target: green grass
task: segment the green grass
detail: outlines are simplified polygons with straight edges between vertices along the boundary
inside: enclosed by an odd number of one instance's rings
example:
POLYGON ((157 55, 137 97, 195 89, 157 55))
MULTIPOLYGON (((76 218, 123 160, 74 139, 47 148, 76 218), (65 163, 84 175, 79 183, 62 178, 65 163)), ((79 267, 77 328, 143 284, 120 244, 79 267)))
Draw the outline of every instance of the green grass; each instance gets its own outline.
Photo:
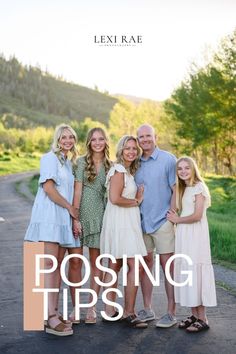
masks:
POLYGON ((224 261, 236 264, 236 221, 235 217, 236 213, 236 178, 232 178, 219 176, 208 176, 205 180, 210 190, 212 199, 212 205, 207 212, 209 224, 211 240, 211 249, 213 258, 224 261))
POLYGON ((217 285, 225 290, 226 290, 232 294, 232 295, 236 296, 236 292, 234 288, 231 287, 227 284, 223 282, 216 281, 216 285, 217 285))
POLYGON ((30 179, 28 186, 30 190, 33 195, 36 195, 38 188, 38 183, 39 175, 36 175, 30 179))
POLYGON ((0 175, 14 174, 15 173, 24 172, 32 170, 36 170, 40 168, 39 167, 40 155, 27 153, 23 154, 24 153, 18 154, 11 153, 7 154, 1 154, 0 157, 0 175))

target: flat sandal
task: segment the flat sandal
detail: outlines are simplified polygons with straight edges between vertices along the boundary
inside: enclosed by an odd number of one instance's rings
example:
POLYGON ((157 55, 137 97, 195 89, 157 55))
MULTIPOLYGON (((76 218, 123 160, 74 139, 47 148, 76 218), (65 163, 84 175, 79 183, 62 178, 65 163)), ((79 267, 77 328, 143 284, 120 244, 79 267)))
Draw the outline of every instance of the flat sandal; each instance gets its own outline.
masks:
POLYGON ((80 324, 80 319, 75 319, 75 308, 73 308, 73 310, 69 316, 69 321, 73 324, 80 324))
POLYGON ((189 317, 186 318, 188 319, 183 320, 179 323, 178 328, 182 329, 186 329, 187 328, 197 321, 197 318, 193 315, 189 317))
POLYGON ((210 328, 208 324, 200 319, 196 319, 198 320, 195 322, 185 330, 189 333, 196 333, 207 330, 210 328))
POLYGON ((91 310, 88 310, 85 320, 85 324, 96 324, 96 311, 93 309, 89 309, 91 310))

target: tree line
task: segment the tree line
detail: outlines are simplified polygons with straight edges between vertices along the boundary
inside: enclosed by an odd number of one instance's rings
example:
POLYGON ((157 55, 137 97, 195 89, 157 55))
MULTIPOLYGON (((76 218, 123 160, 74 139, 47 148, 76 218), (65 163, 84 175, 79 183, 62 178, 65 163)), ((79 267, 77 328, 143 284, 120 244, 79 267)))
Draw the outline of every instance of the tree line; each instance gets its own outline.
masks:
MULTIPOLYGON (((203 67, 192 66, 187 77, 176 89, 167 101, 160 103, 149 100, 137 104, 121 97, 110 112, 108 122, 101 121, 98 117, 94 119, 86 117, 82 120, 74 120, 70 119, 70 123, 78 134, 80 144, 80 152, 84 153, 84 144, 88 129, 98 125, 107 130, 111 141, 111 149, 114 155, 114 147, 120 137, 125 134, 131 134, 136 135, 136 130, 139 125, 146 122, 154 126, 158 136, 158 143, 161 148, 169 150, 179 156, 184 154, 193 156, 204 171, 219 174, 235 175, 236 111, 236 30, 232 34, 223 39, 218 48, 213 54, 211 60, 203 67)), ((0 152, 6 149, 17 149, 22 152, 45 151, 50 147, 54 127, 47 129, 41 127, 26 129, 24 117, 10 113, 5 113, 1 115, 0 134, 0 152)))

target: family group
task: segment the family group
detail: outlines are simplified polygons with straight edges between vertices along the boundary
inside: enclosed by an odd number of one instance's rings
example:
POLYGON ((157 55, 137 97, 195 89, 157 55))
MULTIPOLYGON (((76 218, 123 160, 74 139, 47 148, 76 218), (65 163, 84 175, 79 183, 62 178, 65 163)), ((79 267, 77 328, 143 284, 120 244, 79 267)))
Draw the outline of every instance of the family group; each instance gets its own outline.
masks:
MULTIPOLYGON (((73 283, 80 283, 82 276, 82 260, 74 255, 83 254, 83 248, 88 246, 90 267, 90 288, 99 296, 100 286, 95 277, 107 285, 104 289, 114 288, 107 293, 108 302, 105 306, 103 321, 118 322, 137 328, 146 328, 148 321, 154 320, 156 316, 153 310, 152 297, 153 286, 147 273, 141 265, 139 270, 141 291, 143 296, 143 309, 136 313, 135 306, 138 287, 135 283, 135 255, 142 256, 148 269, 153 273, 154 253, 158 253, 165 280, 165 290, 168 304, 166 312, 156 323, 156 327, 168 328, 176 324, 176 303, 191 308, 190 316, 178 323, 178 327, 191 333, 209 329, 206 313, 206 306, 216 306, 216 297, 214 275, 211 259, 208 225, 206 211, 210 204, 210 194, 195 162, 191 157, 181 157, 177 160, 174 155, 159 148, 154 128, 146 123, 137 129, 137 137, 126 135, 119 140, 116 151, 116 159, 113 163, 109 157, 109 143, 105 131, 99 127, 91 129, 87 135, 85 156, 78 157, 76 132, 68 125, 62 124, 56 128, 51 151, 42 156, 40 164, 40 173, 38 190, 33 207, 30 223, 26 233, 25 242, 44 242, 45 254, 52 255, 57 259, 58 267, 53 273, 45 274, 45 288, 61 288, 60 266, 67 251, 70 256, 67 278, 73 283), (121 319, 115 305, 118 283, 111 285, 112 271, 118 276, 122 268, 124 254, 127 258, 127 284, 124 288, 123 315, 121 319), (185 254, 191 258, 192 265, 188 264, 184 258, 178 258, 172 263, 170 271, 174 280, 180 283, 185 280, 184 271, 192 270, 193 286, 175 287, 167 280, 165 273, 165 265, 173 254, 185 254), (107 261, 108 272, 104 272, 96 266, 96 259, 102 254, 108 254, 114 257, 115 263, 110 257, 107 261)), ((48 293, 48 319, 45 325, 45 332, 64 337, 73 334, 73 325, 80 322, 75 313, 75 301, 76 287, 70 287, 70 291, 73 308, 68 320, 64 319, 58 309, 59 293, 48 293)), ((96 305, 87 309, 85 324, 95 324, 97 320, 96 305)), ((45 258, 45 269, 52 268, 52 259, 45 258)))

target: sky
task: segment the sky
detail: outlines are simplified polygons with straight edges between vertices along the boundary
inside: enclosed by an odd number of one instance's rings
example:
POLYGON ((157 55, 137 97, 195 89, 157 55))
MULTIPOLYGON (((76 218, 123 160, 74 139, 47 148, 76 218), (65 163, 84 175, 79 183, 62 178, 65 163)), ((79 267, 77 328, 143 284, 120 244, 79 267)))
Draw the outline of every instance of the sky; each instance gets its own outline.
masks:
POLYGON ((97 86, 100 91, 107 91, 111 94, 126 94, 160 101, 169 97, 173 91, 186 77, 193 61, 202 66, 207 51, 216 49, 221 38, 233 32, 236 26, 236 0, 0 0, 0 51, 7 59, 13 55, 24 65, 39 65, 43 71, 47 70, 54 75, 60 75, 66 80, 91 88, 97 86), (117 40, 116 44, 120 44, 121 36, 126 34, 126 38, 141 36, 142 43, 130 46, 114 45, 105 46, 94 42, 94 36, 98 42, 102 34, 108 42, 108 36, 116 36, 117 40))

